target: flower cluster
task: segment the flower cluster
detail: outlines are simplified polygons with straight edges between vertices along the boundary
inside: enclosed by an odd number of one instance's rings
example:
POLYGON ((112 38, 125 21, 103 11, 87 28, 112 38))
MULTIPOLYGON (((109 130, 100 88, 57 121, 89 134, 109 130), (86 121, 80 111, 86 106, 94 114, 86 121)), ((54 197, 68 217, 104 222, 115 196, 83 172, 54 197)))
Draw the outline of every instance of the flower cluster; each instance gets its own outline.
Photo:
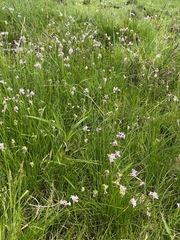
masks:
MULTIPOLYGON (((115 158, 120 158, 121 156, 120 151, 117 151, 117 150, 113 153, 107 154, 108 158, 110 162, 111 163, 115 161, 117 159, 115 158)), ((116 134, 116 138, 119 139, 125 139, 126 135, 125 137, 125 133, 121 132, 119 132, 116 134)), ((109 143, 113 146, 118 146, 118 142, 117 140, 113 140, 115 141, 109 143)))
MULTIPOLYGON (((26 102, 27 104, 28 102, 28 109, 33 104, 33 100, 34 92, 29 90, 30 89, 25 90, 24 88, 20 88, 18 93, 15 93, 13 97, 12 93, 13 95, 13 89, 9 87, 7 87, 7 91, 9 92, 9 95, 5 97, 2 103, 3 107, 2 112, 5 113, 8 107, 8 106, 12 108, 13 105, 13 110, 14 112, 18 112, 21 105, 26 102)), ((3 82, 4 85, 7 85, 5 84, 7 83, 3 82)))
POLYGON ((76 195, 71 195, 70 198, 72 201, 72 202, 71 204, 71 201, 67 202, 69 201, 63 199, 60 201, 60 205, 66 206, 70 206, 73 204, 72 203, 77 203, 78 203, 79 199, 80 198, 76 195))

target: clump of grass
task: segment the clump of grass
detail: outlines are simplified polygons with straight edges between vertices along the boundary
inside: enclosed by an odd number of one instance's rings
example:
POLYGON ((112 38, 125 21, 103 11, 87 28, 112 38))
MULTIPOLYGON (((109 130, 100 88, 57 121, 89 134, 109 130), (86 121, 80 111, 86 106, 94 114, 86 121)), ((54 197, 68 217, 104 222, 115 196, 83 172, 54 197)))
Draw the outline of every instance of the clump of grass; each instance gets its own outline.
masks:
MULTIPOLYGON (((60 4, 55 1, 45 1, 38 0, 36 5, 28 1, 9 1, 0 5, 1 22, 0 27, 0 112, 0 175, 1 179, 0 190, 0 239, 115 239, 119 238, 140 239, 169 238, 178 240, 179 218, 179 143, 178 139, 179 123, 179 59, 178 42, 179 36, 175 28, 171 27, 170 15, 163 18, 167 6, 160 2, 158 6, 140 1, 135 4, 126 5, 125 1, 116 7, 116 2, 104 6, 98 2, 83 4, 83 2, 60 4), (140 16, 137 12, 143 7, 144 11, 140 16), (150 16, 147 9, 152 10, 150 16)), ((169 6, 168 12, 174 13, 174 9, 169 6)), ((179 17, 174 15, 174 22, 179 17)))

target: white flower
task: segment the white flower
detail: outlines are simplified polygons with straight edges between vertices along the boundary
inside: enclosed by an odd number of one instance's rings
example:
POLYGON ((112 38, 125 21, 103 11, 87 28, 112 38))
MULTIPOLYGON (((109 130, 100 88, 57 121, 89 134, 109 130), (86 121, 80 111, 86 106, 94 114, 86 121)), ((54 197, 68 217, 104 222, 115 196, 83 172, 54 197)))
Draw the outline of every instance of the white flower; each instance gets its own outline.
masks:
POLYGON ((70 64, 68 63, 69 64, 64 63, 64 65, 65 67, 70 68, 70 64))
POLYGON ((96 130, 96 132, 100 132, 102 129, 103 128, 97 127, 96 130))
POLYGON ((173 99, 173 101, 178 102, 179 100, 177 96, 174 96, 173 99))
POLYGON ((1 32, 0 35, 5 36, 6 36, 10 33, 6 32, 1 32))
POLYGON ((77 203, 79 200, 78 196, 76 195, 71 195, 70 198, 72 199, 73 203, 77 203))
POLYGON ((117 87, 113 87, 113 93, 115 93, 121 90, 117 87))
POLYGON ((22 149, 21 149, 24 154, 26 153, 28 149, 27 148, 26 146, 23 146, 22 149))
POLYGON ((89 89, 87 88, 85 88, 84 91, 85 94, 89 94, 89 89))
POLYGON ((158 199, 158 194, 155 192, 149 192, 149 194, 148 195, 153 197, 153 199, 158 199))
POLYGON ((32 90, 29 94, 30 97, 34 96, 34 94, 35 94, 32 90))
POLYGON ((139 185, 140 186, 142 186, 146 183, 142 181, 141 181, 139 185))
POLYGON ((34 162, 30 162, 29 164, 33 169, 34 165, 34 162))
POLYGON ((147 209, 146 214, 149 218, 151 215, 151 213, 149 209, 147 209))
POLYGON ((117 140, 113 140, 115 141, 109 143, 113 146, 117 146, 118 145, 117 140))
POLYGON ((22 59, 20 59, 19 62, 21 64, 25 64, 27 62, 22 59))
POLYGON ((0 80, 0 83, 6 85, 7 84, 4 80, 0 80))
POLYGON ((23 34, 23 36, 21 36, 21 40, 22 42, 26 42, 26 38, 23 34))
POLYGON ((124 196, 126 192, 126 189, 128 189, 124 186, 120 184, 119 187, 120 192, 119 192, 121 196, 124 196))
POLYGON ((5 150, 4 143, 0 143, 0 150, 4 151, 5 150))
POLYGON ((107 78, 103 78, 104 83, 106 83, 107 82, 107 78))
POLYGON ((103 190, 104 190, 104 194, 108 194, 107 190, 109 186, 105 184, 102 184, 103 190))
POLYGON ((154 57, 157 59, 161 57, 161 54, 158 54, 154 57))
POLYGON ((12 13, 14 10, 14 8, 8 8, 8 10, 12 13))
POLYGON ((20 90, 19 88, 19 93, 23 95, 25 94, 25 91, 22 87, 20 90))
POLYGON ((177 208, 180 208, 180 203, 177 203, 177 208))
POLYGON ((73 52, 73 49, 71 47, 68 52, 70 56, 73 52))
POLYGON ((6 89, 10 92, 13 91, 13 88, 9 87, 6 89))
POLYGON ((98 53, 98 59, 102 58, 102 54, 100 53, 98 53))
POLYGON ((14 109, 15 112, 18 112, 19 109, 18 106, 15 106, 14 109))
POLYGON ((36 57, 42 60, 43 58, 43 57, 42 53, 38 52, 36 53, 36 57))
POLYGON ((83 129, 83 131, 89 132, 90 130, 88 126, 84 126, 83 129))
POLYGON ((41 65, 38 61, 34 66, 36 68, 41 69, 41 65))
POLYGON ((73 86, 71 89, 71 95, 74 95, 76 89, 77 88, 73 86))
POLYGON ((131 200, 130 198, 130 204, 134 205, 133 206, 133 208, 136 207, 136 201, 133 197, 131 200))
POLYGON ((84 192, 85 191, 85 187, 82 187, 81 190, 81 192, 84 192))
POLYGON ((104 173, 105 176, 109 176, 109 172, 110 174, 109 170, 105 170, 104 173))
POLYGON ((107 95, 108 94, 104 95, 104 99, 106 99, 106 100, 110 97, 107 95))
POLYGON ((23 154, 25 154, 28 150, 26 146, 23 146, 22 149, 23 154))

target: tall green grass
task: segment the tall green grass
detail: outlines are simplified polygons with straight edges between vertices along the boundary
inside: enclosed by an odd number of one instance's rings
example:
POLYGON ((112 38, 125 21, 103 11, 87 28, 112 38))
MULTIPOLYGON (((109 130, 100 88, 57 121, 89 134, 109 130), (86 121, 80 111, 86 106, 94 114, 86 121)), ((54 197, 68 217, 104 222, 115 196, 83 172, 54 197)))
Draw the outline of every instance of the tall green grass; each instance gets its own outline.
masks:
POLYGON ((179 67, 180 63, 179 46, 179 30, 178 1, 140 2, 128 4, 124 1, 103 2, 91 1, 85 5, 82 1, 64 1, 64 5, 57 1, 12 1, 0 2, 0 155, 0 240, 37 239, 150 239, 179 239, 179 203, 180 166, 179 151, 179 67))

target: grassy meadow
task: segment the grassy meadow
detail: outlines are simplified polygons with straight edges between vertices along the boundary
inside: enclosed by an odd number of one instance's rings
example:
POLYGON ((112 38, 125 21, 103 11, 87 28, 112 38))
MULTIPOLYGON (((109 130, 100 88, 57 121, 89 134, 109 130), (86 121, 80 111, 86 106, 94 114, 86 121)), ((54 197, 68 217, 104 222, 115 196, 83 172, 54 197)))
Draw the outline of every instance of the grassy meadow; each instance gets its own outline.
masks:
POLYGON ((136 240, 180 240, 180 111, 179 99, 180 95, 180 0, 114 0, 110 1, 86 0, 33 0, 1 0, 0 5, 0 240, 119 240, 123 239, 136 240))

